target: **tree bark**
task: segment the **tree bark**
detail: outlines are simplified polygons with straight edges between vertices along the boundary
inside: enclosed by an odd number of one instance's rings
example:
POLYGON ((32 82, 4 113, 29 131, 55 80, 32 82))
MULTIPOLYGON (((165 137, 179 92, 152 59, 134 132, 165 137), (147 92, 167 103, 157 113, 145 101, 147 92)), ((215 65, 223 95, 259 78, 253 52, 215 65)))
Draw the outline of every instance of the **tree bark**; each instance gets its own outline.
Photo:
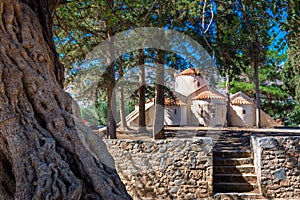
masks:
POLYGON ((146 126, 146 122, 145 105, 145 95, 146 91, 145 82, 145 68, 144 64, 145 64, 144 50, 140 50, 139 53, 140 53, 139 56, 139 132, 147 132, 146 126))
MULTIPOLYGON (((119 87, 120 104, 120 119, 121 129, 124 131, 129 130, 129 127, 127 125, 125 111, 124 93, 124 89, 122 83, 119 87)), ((123 69, 121 64, 120 64, 119 64, 118 68, 118 72, 121 79, 123 76, 123 69)), ((123 62, 122 55, 120 58, 120 63, 121 63, 123 62)))
POLYGON ((260 96, 259 81, 259 77, 258 60, 258 53, 255 52, 254 57, 254 76, 255 86, 256 102, 256 127, 259 128, 261 127, 260 118, 260 96))
MULTIPOLYGON (((117 139, 116 130, 116 121, 114 115, 115 117, 116 110, 115 93, 113 92, 115 84, 115 72, 114 68, 115 66, 115 62, 111 59, 114 58, 114 52, 115 50, 113 46, 112 42, 109 43, 109 48, 107 52, 107 62, 108 66, 107 71, 108 69, 107 86, 107 105, 108 109, 107 128, 107 133, 109 138, 112 139, 117 139)), ((107 36, 108 40, 112 40, 111 39, 113 32, 111 28, 107 31, 107 36)))
POLYGON ((164 54, 161 50, 157 50, 156 55, 157 63, 159 63, 157 67, 156 68, 156 82, 155 84, 156 88, 155 95, 155 112, 153 128, 153 135, 154 139, 165 139, 164 128, 164 54))
POLYGON ((84 126, 81 121, 75 101, 62 89, 63 76, 63 66, 59 63, 53 42, 51 30, 51 15, 56 2, 43 0, 29 1, 1 0, 0 5, 0 143, 0 199, 18 199, 22 200, 41 199, 131 199, 116 172, 113 161, 107 151, 103 141, 84 126))
POLYGON ((113 91, 113 87, 114 83, 113 84, 114 77, 111 76, 109 79, 111 84, 108 84, 107 89, 108 111, 107 128, 107 132, 110 139, 117 139, 116 130, 116 124, 115 115, 116 111, 115 94, 113 91))
POLYGON ((129 130, 129 127, 127 125, 125 111, 124 95, 124 91, 123 86, 121 86, 119 87, 120 101, 120 115, 121 125, 121 129, 124 131, 129 130))

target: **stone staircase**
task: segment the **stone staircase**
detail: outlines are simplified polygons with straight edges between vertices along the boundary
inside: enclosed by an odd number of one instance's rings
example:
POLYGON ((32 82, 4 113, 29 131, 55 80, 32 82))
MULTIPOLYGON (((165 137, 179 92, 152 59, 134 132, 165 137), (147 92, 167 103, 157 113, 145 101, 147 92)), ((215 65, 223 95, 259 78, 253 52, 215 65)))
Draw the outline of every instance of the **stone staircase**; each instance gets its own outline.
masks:
POLYGON ((250 148, 250 137, 246 135, 244 132, 242 138, 240 133, 223 133, 220 137, 216 142, 214 149, 214 159, 213 164, 214 168, 213 173, 213 184, 215 199, 225 200, 226 199, 230 200, 241 199, 262 199, 257 182, 257 177, 253 161, 253 154, 250 148))

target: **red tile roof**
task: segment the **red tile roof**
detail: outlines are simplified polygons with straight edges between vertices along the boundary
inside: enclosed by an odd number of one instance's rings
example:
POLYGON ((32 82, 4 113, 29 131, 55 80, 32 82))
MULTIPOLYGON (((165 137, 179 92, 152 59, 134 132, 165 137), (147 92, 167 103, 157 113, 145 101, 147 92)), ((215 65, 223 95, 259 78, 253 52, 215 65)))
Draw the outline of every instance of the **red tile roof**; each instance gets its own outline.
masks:
POLYGON ((185 70, 180 73, 175 75, 175 77, 181 76, 184 75, 201 75, 200 71, 193 68, 189 68, 185 70))
POLYGON ((187 105, 185 103, 180 100, 176 100, 168 98, 165 98, 164 105, 167 106, 174 106, 187 105))
POLYGON ((250 101, 241 96, 234 98, 231 102, 232 105, 250 105, 254 103, 250 101))
POLYGON ((217 99, 226 100, 225 97, 224 97, 220 94, 217 93, 217 92, 210 90, 206 90, 208 91, 201 92, 200 94, 193 98, 193 100, 202 100, 213 99, 217 99))
POLYGON ((253 99, 248 96, 245 94, 241 92, 236 92, 238 93, 233 94, 230 99, 231 100, 231 104, 234 105, 249 105, 254 104, 253 99))
POLYGON ((205 84, 201 86, 194 91, 193 92, 193 93, 188 96, 189 98, 194 97, 195 97, 201 93, 202 92, 209 90, 209 87, 205 84))
MULTIPOLYGON (((167 106, 175 106, 186 105, 183 101, 179 100, 176 99, 176 100, 169 98, 165 98, 164 101, 164 105, 167 106)), ((145 102, 147 103, 151 102, 155 102, 155 98, 150 98, 152 99, 149 99, 145 102)))

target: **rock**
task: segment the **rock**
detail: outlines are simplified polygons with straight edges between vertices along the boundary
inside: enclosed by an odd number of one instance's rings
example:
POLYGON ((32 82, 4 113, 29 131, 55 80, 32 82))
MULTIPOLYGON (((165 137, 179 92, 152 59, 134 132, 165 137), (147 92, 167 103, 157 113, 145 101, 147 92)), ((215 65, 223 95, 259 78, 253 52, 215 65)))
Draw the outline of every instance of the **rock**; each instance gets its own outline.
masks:
POLYGON ((273 173, 274 177, 281 180, 285 180, 286 178, 286 170, 282 168, 278 170, 277 170, 273 173))
POLYGON ((177 193, 178 191, 178 187, 171 187, 169 191, 171 193, 177 193))
POLYGON ((273 138, 259 138, 258 141, 258 145, 264 149, 268 149, 275 148, 278 146, 277 140, 273 138))

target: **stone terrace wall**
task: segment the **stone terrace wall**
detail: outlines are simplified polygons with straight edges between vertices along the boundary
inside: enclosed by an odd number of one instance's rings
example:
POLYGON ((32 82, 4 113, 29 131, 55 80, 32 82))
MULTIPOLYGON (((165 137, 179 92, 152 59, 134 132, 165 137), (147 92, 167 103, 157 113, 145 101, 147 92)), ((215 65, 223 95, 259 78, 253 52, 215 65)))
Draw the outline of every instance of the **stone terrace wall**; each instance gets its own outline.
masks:
POLYGON ((213 145, 211 138, 197 138, 186 140, 147 140, 105 140, 109 151, 114 158, 117 171, 131 196, 135 199, 210 199, 212 196, 212 177, 213 169, 212 165, 213 145))
POLYGON ((258 178, 263 196, 270 198, 296 199, 300 199, 300 136, 293 136, 291 137, 266 137, 258 138, 252 137, 252 143, 254 151, 254 159, 258 175, 258 178))

